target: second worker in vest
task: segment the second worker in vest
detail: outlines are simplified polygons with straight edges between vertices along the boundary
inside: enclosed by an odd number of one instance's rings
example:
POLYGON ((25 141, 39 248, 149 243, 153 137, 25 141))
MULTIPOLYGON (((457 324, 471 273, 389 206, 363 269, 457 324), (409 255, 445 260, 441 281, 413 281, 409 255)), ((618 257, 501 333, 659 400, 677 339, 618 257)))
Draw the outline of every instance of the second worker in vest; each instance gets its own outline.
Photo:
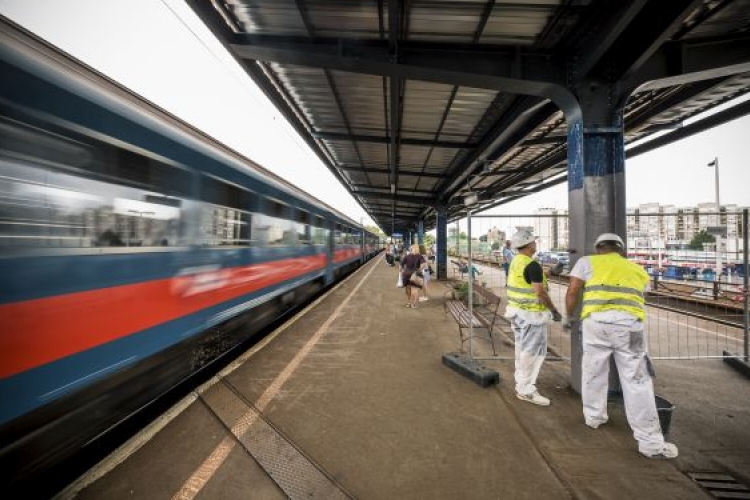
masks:
POLYGON ((595 429, 608 421, 607 404, 610 355, 614 356, 622 389, 627 418, 637 442, 640 453, 650 458, 673 458, 679 456, 676 445, 665 442, 658 417, 652 381, 653 369, 646 350, 643 322, 645 318, 644 293, 650 279, 642 267, 623 257, 624 247, 622 239, 614 233, 604 233, 595 240, 596 255, 584 257, 578 260, 571 273, 566 299, 567 316, 571 317, 578 306, 581 288, 583 291, 583 306, 581 311, 583 352, 581 389, 585 424, 595 429))
POLYGON ((509 266, 507 292, 508 304, 505 317, 511 321, 515 342, 515 387, 518 399, 546 407, 551 401, 538 393, 535 383, 547 352, 547 331, 549 320, 560 321, 562 317, 549 297, 546 277, 540 264, 531 257, 537 252, 536 239, 532 232, 527 230, 520 230, 511 238, 511 245, 517 252, 509 266))

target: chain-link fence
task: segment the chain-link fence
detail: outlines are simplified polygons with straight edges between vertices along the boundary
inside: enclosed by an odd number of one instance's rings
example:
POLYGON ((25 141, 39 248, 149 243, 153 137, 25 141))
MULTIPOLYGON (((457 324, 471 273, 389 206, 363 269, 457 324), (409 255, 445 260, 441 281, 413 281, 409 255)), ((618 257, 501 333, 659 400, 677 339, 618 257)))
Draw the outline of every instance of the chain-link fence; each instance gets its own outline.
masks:
MULTIPOLYGON (((740 357, 748 361, 748 211, 696 211, 644 212, 629 209, 627 241, 629 259, 643 266, 652 278, 647 300, 647 326, 650 352, 654 359, 698 359, 740 357)), ((470 258, 477 270, 477 282, 504 298, 506 282, 503 248, 514 232, 522 228, 531 228, 538 237, 536 258, 544 267, 550 283, 550 296, 560 310, 564 312, 564 301, 570 268, 570 256, 568 252, 568 214, 551 212, 529 215, 472 215, 470 226, 465 219, 450 225, 448 229, 448 274, 458 280, 466 279, 466 274, 460 272, 459 261, 463 264, 470 258)), ((570 339, 567 331, 554 324, 550 329, 548 342, 554 358, 567 359, 570 354, 570 339)), ((513 338, 509 328, 502 326, 496 333, 513 338)), ((500 354, 503 359, 512 358, 512 352, 500 354)))

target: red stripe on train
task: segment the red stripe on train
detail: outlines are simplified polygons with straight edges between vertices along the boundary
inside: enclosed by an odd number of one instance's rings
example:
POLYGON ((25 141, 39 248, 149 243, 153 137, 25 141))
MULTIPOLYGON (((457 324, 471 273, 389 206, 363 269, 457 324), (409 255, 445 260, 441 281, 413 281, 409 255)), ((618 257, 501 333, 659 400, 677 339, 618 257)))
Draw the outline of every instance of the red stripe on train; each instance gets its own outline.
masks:
POLYGON ((333 259, 334 263, 338 263, 344 261, 360 256, 362 254, 362 250, 359 248, 349 248, 351 249, 337 250, 334 253, 333 259))
POLYGON ((283 281, 324 268, 326 261, 325 253, 310 257, 288 259, 249 266, 196 272, 171 278, 7 304, 0 306, 0 323, 4 326, 0 338, 0 378, 4 378, 160 324, 283 281))

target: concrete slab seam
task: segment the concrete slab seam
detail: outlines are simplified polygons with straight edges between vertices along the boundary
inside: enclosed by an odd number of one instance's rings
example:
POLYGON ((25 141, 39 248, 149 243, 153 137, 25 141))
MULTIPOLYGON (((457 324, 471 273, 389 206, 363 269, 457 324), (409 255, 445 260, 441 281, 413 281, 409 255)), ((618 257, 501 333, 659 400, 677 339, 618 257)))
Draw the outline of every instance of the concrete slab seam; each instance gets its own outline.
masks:
MULTIPOLYGON (((260 412, 272 401, 309 353, 329 328, 332 323, 338 318, 351 299, 359 290, 367 279, 378 266, 371 264, 369 270, 349 294, 344 298, 331 315, 320 327, 281 372, 266 389, 254 405, 260 412)), ((183 484, 173 496, 173 500, 192 500, 203 488, 228 456, 236 442, 228 443, 225 438, 183 484)), ((239 420, 245 430, 249 429, 254 419, 253 412, 249 412, 239 420)), ((348 279, 341 283, 347 283, 348 279)))

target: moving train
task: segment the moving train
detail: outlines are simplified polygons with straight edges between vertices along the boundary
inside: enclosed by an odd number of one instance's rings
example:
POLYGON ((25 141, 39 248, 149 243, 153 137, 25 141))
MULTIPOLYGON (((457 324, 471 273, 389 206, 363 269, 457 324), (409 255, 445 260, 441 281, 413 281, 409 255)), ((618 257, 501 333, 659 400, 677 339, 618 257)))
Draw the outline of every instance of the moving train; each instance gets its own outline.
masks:
POLYGON ((379 253, 384 243, 354 221, 17 26, 0 17, 0 470, 7 485, 31 480, 91 443, 202 367, 379 253))

